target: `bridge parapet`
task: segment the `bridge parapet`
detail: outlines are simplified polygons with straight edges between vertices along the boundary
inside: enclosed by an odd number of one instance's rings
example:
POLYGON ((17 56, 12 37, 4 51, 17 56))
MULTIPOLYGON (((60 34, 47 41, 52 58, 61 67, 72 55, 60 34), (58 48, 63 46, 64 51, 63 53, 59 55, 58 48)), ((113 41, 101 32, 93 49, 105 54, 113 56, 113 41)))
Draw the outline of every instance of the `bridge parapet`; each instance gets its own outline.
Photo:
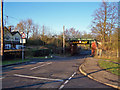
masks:
POLYGON ((93 40, 94 41, 97 41, 95 39, 87 38, 86 39, 82 38, 71 38, 68 40, 67 41, 72 43, 75 44, 91 44, 93 40))

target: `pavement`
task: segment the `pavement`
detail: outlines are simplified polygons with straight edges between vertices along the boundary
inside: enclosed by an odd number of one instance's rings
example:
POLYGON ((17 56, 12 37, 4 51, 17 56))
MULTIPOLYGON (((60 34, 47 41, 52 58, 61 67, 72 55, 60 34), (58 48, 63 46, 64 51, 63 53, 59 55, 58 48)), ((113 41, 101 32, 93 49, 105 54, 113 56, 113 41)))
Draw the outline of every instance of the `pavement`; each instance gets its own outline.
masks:
POLYGON ((87 57, 89 58, 86 58, 84 63, 79 67, 79 71, 86 76, 92 79, 104 84, 110 86, 114 88, 120 89, 120 79, 119 81, 120 77, 120 76, 115 75, 109 72, 104 69, 101 69, 98 64, 98 59, 96 59, 92 57, 87 57))

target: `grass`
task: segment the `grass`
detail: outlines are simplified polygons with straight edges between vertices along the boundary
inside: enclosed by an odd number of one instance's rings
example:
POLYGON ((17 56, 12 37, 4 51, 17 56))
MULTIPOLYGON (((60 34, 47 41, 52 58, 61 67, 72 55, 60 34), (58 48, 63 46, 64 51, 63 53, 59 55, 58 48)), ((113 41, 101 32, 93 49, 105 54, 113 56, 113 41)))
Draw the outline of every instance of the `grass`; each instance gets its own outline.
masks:
POLYGON ((12 60, 6 60, 2 61, 2 65, 5 65, 17 63, 21 62, 32 61, 29 59, 25 59, 22 61, 22 59, 16 59, 12 60))
MULTIPOLYGON (((31 58, 36 58, 45 59, 46 57, 46 56, 43 57, 33 57, 31 58)), ((46 58, 51 58, 51 56, 47 56, 48 57, 46 58)))
MULTIPOLYGON (((15 59, 11 60, 6 60, 2 61, 2 64, 0 64, 1 65, 5 65, 17 63, 22 62, 31 61, 30 59, 25 59, 22 61, 22 59, 15 59)), ((31 58, 36 58, 45 59, 46 57, 28 57, 31 58)), ((51 56, 46 56, 48 57, 46 58, 51 58, 51 56)))
MULTIPOLYGON (((119 58, 107 59, 109 58, 99 57, 99 59, 103 60, 107 60, 115 62, 120 63, 118 59, 119 58)), ((94 57, 97 58, 98 60, 98 57, 94 57)))
POLYGON ((71 54, 54 54, 55 56, 66 57, 64 56, 68 57, 72 55, 71 54))
POLYGON ((108 69, 106 70, 116 75, 120 75, 120 65, 118 64, 117 64, 110 62, 102 60, 99 60, 98 62, 100 67, 104 69, 108 69), (110 68, 112 69, 109 69, 110 68))
MULTIPOLYGON (((26 58, 36 58, 45 59, 46 57, 46 56, 40 56, 36 57, 32 56, 26 56, 26 58)), ((51 55, 47 56, 47 57, 47 58, 51 58, 52 55, 51 55)))

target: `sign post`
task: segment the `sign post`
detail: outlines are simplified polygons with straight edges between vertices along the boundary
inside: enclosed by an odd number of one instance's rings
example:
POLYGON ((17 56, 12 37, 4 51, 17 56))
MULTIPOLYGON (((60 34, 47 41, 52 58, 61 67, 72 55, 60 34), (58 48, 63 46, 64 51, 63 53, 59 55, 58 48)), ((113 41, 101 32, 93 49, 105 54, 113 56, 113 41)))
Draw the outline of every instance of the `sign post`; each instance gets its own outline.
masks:
POLYGON ((26 33, 22 33, 21 38, 23 39, 20 39, 20 43, 22 43, 22 62, 24 59, 24 43, 26 43, 25 34, 26 33))
POLYGON ((22 62, 24 59, 24 43, 22 43, 22 62))

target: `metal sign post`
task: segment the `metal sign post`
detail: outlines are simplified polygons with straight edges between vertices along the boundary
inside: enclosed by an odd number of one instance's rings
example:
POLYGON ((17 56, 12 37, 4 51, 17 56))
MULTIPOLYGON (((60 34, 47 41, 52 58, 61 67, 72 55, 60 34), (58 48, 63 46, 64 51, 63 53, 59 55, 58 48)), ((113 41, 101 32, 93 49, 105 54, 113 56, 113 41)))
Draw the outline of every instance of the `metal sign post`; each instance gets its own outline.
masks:
POLYGON ((22 60, 24 60, 24 43, 26 43, 26 39, 20 39, 20 43, 22 43, 22 60))
POLYGON ((22 43, 22 62, 24 59, 24 43, 22 43))
POLYGON ((25 34, 26 33, 22 33, 21 38, 23 39, 20 39, 20 43, 22 43, 22 62, 24 59, 24 43, 26 43, 25 34))

